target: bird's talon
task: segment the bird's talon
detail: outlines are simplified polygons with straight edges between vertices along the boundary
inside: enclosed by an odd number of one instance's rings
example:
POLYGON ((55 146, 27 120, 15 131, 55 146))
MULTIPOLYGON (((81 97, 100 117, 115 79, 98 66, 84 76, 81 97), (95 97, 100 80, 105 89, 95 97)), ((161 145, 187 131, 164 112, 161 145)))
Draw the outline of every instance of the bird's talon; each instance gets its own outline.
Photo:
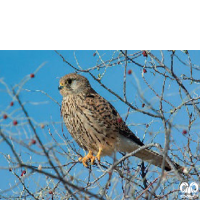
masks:
POLYGON ((92 164, 93 166, 95 159, 94 155, 91 159, 90 157, 91 162, 91 166, 92 164))
POLYGON ((83 163, 84 166, 87 167, 88 167, 87 163, 89 159, 91 164, 91 165, 95 165, 94 164, 96 158, 100 164, 100 158, 102 149, 100 148, 99 147, 99 151, 95 157, 92 152, 93 151, 89 151, 87 155, 83 157, 80 157, 78 160, 83 163))
POLYGON ((88 167, 88 165, 86 164, 89 159, 90 159, 91 163, 92 166, 94 164, 95 156, 94 157, 92 151, 88 151, 90 152, 84 157, 80 160, 80 159, 79 157, 79 161, 83 161, 82 162, 85 167, 88 167))
POLYGON ((87 160, 82 160, 83 165, 87 168, 89 166, 86 164, 87 160))
POLYGON ((83 157, 79 157, 78 160, 80 163, 82 161, 83 157))
POLYGON ((78 160, 79 162, 83 162, 81 163, 86 167, 88 167, 86 163, 87 161, 86 156, 84 157, 79 157, 78 160))

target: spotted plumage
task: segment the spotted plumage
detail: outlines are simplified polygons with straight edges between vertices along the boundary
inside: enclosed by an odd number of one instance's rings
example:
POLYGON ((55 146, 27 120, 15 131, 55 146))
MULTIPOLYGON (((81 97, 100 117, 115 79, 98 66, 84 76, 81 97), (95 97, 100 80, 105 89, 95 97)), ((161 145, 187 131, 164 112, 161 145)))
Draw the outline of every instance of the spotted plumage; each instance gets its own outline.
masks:
MULTIPOLYGON (((96 157, 100 162, 100 157, 106 155, 111 156, 115 151, 124 152, 131 152, 135 150, 144 145, 139 138, 135 136, 132 132, 127 126, 123 120, 121 120, 120 116, 114 107, 106 100, 97 93, 91 86, 88 80, 83 76, 74 73, 63 76, 60 80, 60 84, 59 88, 60 92, 63 97, 61 110, 64 122, 69 132, 81 148, 82 148, 89 152, 85 157, 81 159, 84 165, 87 166, 87 162, 90 158, 92 165, 96 157)), ((135 154, 135 156, 141 159, 160 167, 163 159, 160 155, 155 152, 148 149, 145 149, 135 154)), ((165 168, 167 171, 171 169, 168 163, 166 163, 165 168)))

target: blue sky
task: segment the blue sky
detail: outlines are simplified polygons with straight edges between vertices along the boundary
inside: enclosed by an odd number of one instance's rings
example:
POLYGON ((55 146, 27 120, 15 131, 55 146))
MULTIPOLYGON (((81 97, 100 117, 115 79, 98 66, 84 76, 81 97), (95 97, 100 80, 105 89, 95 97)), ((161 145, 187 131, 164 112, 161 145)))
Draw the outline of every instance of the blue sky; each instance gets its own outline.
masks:
MULTIPOLYGON (((40 92, 33 92, 38 89, 45 92, 61 104, 62 98, 57 89, 59 78, 67 74, 75 71, 63 61, 55 51, 0 51, 0 77, 7 85, 10 89, 21 81, 24 77, 28 80, 20 94, 21 101, 25 103, 25 107, 33 120, 42 141, 48 144, 53 144, 53 140, 48 133, 49 129, 58 141, 62 142, 56 134, 56 131, 62 132, 61 121, 59 106, 45 95, 40 92), (29 78, 29 75, 34 72, 41 64, 45 65, 36 73, 34 78, 29 78), (44 129, 39 128, 42 123, 46 125, 44 129), (31 90, 31 92, 23 89, 31 90)), ((0 84, 0 112, 1 119, 4 113, 8 114, 9 118, 5 120, 0 120, 2 130, 6 129, 6 133, 12 132, 12 136, 24 141, 28 144, 34 136, 26 124, 26 120, 21 111, 16 111, 19 107, 18 103, 6 92, 4 85, 0 84), (12 121, 17 119, 19 123, 17 127, 12 127, 12 121), (7 108, 11 101, 14 101, 14 107, 7 108)), ((133 111, 129 116, 127 122, 130 126, 131 130, 137 134, 142 140, 144 132, 147 132, 145 139, 145 143, 150 143, 152 139, 151 133, 155 134, 154 142, 157 142, 164 146, 164 137, 162 124, 159 120, 153 119, 146 115, 133 111), (152 123, 148 130, 146 127, 147 123, 152 123)), ((80 66, 84 69, 90 68, 95 66, 102 62, 98 59, 98 55, 94 56, 95 51, 59 51, 69 63, 77 67, 76 59, 80 66)), ((102 79, 102 83, 122 97, 123 97, 123 81, 124 65, 118 64, 110 68, 107 68, 105 75, 102 79)), ((124 120, 128 107, 103 88, 87 74, 82 74, 87 77, 95 90, 114 105, 124 120)), ((186 142, 185 138, 182 134, 182 129, 187 129, 188 123, 188 118, 186 114, 186 110, 182 109, 174 118, 173 123, 177 125, 173 130, 173 138, 180 146, 186 142)), ((142 79, 142 69, 132 64, 128 64, 127 70, 131 69, 137 78, 141 88, 140 92, 144 93, 144 97, 157 108, 159 102, 155 95, 147 86, 142 79)), ((139 96, 137 83, 133 75, 127 75, 127 95, 128 101, 136 105, 141 109, 147 109, 142 107, 142 101, 139 96)), ((167 85, 165 98, 177 107, 181 102, 179 97, 178 99, 179 90, 178 86, 167 80, 167 85)), ((163 78, 155 75, 147 67, 147 73, 144 75, 149 84, 160 94, 162 89, 163 78)), ((0 182, 0 189, 4 189, 8 188, 10 183, 14 185, 15 176, 7 170, 0 170, 0 177, 5 180, 0 182)), ((44 161, 43 157, 24 152, 24 149, 15 144, 16 151, 22 152, 22 158, 26 160, 32 159, 32 163, 37 166, 39 163, 44 161)), ((4 158, 8 154, 13 156, 6 144, 1 142, 0 149, 0 159, 1 167, 8 167, 8 161, 4 158)), ((175 71, 179 76, 182 74, 189 74, 188 68, 183 66, 176 58, 174 63, 175 71)), ((200 51, 189 51, 193 63, 200 65, 200 51)), ((193 97, 199 91, 199 84, 191 85, 188 80, 187 87, 193 97)), ((104 61, 109 60, 113 55, 113 51, 99 51, 104 61)), ((177 52, 177 54, 184 62, 188 62, 187 56, 182 52, 177 52)), ((193 132, 198 133, 199 121, 196 119, 193 132)), ((165 52, 166 59, 165 61, 166 65, 170 65, 169 58, 169 53, 165 52)), ((140 63, 145 63, 145 58, 141 56, 135 60, 140 63)), ((99 73, 103 73, 105 70, 96 70, 92 73, 97 77, 99 73)), ((82 170, 86 170, 80 165, 78 165, 77 171, 82 170)), ((61 155, 60 159, 64 164, 67 161, 61 155)), ((168 111, 170 107, 167 103, 164 107, 168 111)), ((195 72, 193 77, 198 78, 199 74, 195 72)), ((69 133, 64 126, 64 135, 69 133)), ((152 52, 160 57, 160 52, 152 52)), ((37 144, 32 148, 39 150, 37 144)), ((129 53, 133 53, 137 51, 129 51, 129 53)), ((30 184, 34 187, 34 183, 30 184)), ((183 93, 183 98, 186 96, 183 93)), ((165 115, 168 116, 170 112, 165 115)), ((37 174, 35 178, 37 181, 37 174)))

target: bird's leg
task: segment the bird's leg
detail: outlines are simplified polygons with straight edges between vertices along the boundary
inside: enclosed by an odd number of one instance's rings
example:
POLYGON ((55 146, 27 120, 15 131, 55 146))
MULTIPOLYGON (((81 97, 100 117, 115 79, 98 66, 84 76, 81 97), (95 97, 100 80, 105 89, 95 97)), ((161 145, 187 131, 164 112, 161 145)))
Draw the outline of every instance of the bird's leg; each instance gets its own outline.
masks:
POLYGON ((83 161, 82 162, 85 167, 87 167, 86 161, 87 162, 90 158, 92 166, 94 164, 95 156, 94 157, 92 151, 89 150, 88 154, 82 158, 79 158, 79 161, 83 161))
POLYGON ((101 155, 102 149, 103 148, 99 148, 99 150, 96 156, 97 160, 100 162, 101 155))

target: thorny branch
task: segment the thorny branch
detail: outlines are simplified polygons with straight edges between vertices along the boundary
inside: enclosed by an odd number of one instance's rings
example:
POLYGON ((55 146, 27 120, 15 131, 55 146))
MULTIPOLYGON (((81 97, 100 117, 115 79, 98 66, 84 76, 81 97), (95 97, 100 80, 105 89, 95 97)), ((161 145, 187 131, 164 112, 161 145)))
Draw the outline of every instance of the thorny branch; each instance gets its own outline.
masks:
MULTIPOLYGON (((180 193, 179 186, 182 181, 200 183, 199 171, 200 167, 200 152, 199 118, 200 114, 198 90, 200 81, 197 76, 200 71, 198 64, 194 63, 189 51, 162 51, 158 52, 148 51, 113 51, 112 57, 108 57, 100 51, 94 51, 97 58, 97 63, 84 69, 74 54, 77 66, 73 66, 61 53, 55 51, 66 64, 78 73, 89 74, 98 84, 115 97, 118 103, 125 107, 123 115, 127 123, 138 125, 130 128, 135 132, 139 132, 140 138, 145 134, 143 138, 145 145, 128 154, 116 154, 112 159, 106 158, 101 160, 101 164, 97 162, 85 169, 77 159, 82 153, 62 127, 62 120, 58 123, 37 123, 29 113, 20 97, 22 92, 38 92, 47 97, 54 104, 60 105, 60 103, 43 90, 30 90, 24 87, 30 78, 26 77, 12 88, 0 78, 0 82, 6 89, 6 93, 19 105, 13 112, 9 111, 9 105, 1 113, 2 118, 8 117, 12 119, 17 116, 18 121, 22 120, 24 122, 17 125, 14 131, 12 123, 6 123, 5 119, 0 120, 0 142, 5 144, 10 148, 10 153, 0 152, 7 161, 8 166, 0 166, 0 169, 9 171, 16 179, 16 184, 7 189, 0 191, 0 198, 62 199, 165 199, 176 199, 180 193), (163 161, 161 170, 145 163, 140 164, 133 156, 144 148, 151 148, 163 156, 163 161), (118 70, 122 75, 122 80, 118 80, 121 84, 123 91, 114 92, 112 84, 105 84, 104 79, 109 78, 109 73, 118 70), (184 174, 178 173, 173 163, 176 162, 183 167, 184 174), (164 171, 165 162, 167 161, 173 170, 169 172, 164 171), (51 139, 50 144, 43 139, 43 135, 51 139), (36 190, 29 186, 30 182, 38 186, 36 190), (183 75, 179 71, 180 66, 184 71, 183 75), (20 139, 23 134, 29 139, 20 139), (182 122, 182 118, 186 118, 187 124, 182 122), (186 55, 186 62, 180 54, 186 55), (133 73, 126 74, 130 68, 133 73), (45 179, 40 183, 38 177, 45 179), (163 143, 163 147, 157 143, 163 143), (38 180, 34 179, 36 175, 38 180)), ((36 73, 43 65, 34 72, 36 73)))

